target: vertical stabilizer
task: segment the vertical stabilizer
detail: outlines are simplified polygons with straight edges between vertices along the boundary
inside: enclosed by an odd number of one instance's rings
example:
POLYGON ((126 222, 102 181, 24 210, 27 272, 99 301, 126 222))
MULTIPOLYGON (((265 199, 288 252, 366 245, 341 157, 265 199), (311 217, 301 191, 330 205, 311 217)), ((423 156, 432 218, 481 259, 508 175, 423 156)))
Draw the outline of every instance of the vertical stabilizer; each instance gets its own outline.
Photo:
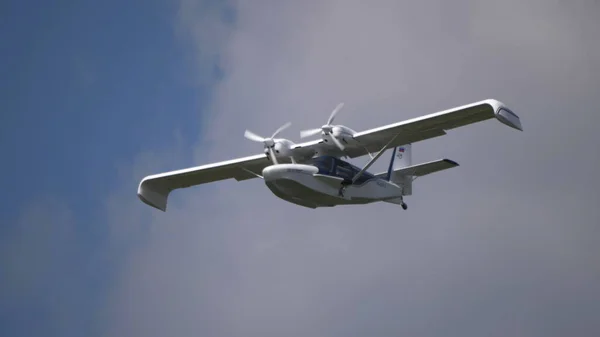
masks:
POLYGON ((412 161, 411 144, 407 144, 394 148, 393 158, 390 163, 390 167, 388 169, 388 177, 390 181, 402 186, 404 195, 412 195, 412 185, 413 175, 403 175, 397 172, 393 172, 398 169, 408 167, 412 165, 412 161))
POLYGON ((411 146, 411 144, 401 146, 397 147, 395 164, 394 169, 400 168, 407 167, 412 165, 411 146))

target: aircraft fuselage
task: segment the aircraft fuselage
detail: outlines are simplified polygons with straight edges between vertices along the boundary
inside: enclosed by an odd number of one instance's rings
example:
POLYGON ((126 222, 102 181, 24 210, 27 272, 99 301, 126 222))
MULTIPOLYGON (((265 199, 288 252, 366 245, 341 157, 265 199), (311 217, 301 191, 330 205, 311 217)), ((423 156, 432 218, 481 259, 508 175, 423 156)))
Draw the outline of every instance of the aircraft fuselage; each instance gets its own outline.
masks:
POLYGON ((313 159, 311 163, 297 164, 285 164, 273 165, 263 168, 262 175, 267 186, 278 197, 289 202, 311 208, 326 207, 348 204, 365 204, 380 201, 387 201, 402 198, 402 188, 394 183, 377 177, 365 171, 353 185, 351 182, 352 178, 360 169, 335 157, 324 156, 313 159))

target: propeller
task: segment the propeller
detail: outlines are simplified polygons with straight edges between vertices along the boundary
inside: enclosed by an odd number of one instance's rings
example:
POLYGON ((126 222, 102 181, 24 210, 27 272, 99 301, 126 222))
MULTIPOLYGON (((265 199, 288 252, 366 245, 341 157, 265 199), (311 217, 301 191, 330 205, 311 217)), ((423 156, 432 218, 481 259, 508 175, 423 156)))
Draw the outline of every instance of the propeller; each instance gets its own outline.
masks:
POLYGON ((309 137, 317 134, 322 132, 324 136, 325 135, 329 135, 340 150, 344 151, 345 148, 343 144, 334 136, 333 131, 334 126, 331 125, 337 114, 341 109, 345 103, 339 103, 336 107, 332 112, 326 124, 319 128, 312 129, 306 130, 301 131, 301 138, 309 137))
POLYGON ((260 142, 264 144, 265 150, 267 150, 273 163, 278 164, 273 148, 274 148, 276 143, 274 139, 281 132, 291 126, 291 122, 288 122, 280 127, 275 131, 271 137, 265 138, 258 135, 249 130, 245 130, 244 136, 248 139, 256 142, 260 142))

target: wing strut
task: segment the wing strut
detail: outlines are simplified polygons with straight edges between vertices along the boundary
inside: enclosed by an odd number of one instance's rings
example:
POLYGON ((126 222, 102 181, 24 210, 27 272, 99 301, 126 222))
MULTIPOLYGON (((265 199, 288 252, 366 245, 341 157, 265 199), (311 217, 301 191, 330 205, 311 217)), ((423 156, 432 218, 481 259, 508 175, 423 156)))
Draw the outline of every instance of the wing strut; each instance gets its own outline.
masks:
POLYGON ((264 180, 264 177, 252 171, 245 168, 246 167, 241 167, 241 169, 259 178, 264 180))
POLYGON ((401 133, 398 133, 384 146, 382 148, 363 168, 363 169, 356 174, 353 178, 352 180, 352 184, 354 184, 357 180, 380 156, 384 153, 387 148, 400 134, 401 133))

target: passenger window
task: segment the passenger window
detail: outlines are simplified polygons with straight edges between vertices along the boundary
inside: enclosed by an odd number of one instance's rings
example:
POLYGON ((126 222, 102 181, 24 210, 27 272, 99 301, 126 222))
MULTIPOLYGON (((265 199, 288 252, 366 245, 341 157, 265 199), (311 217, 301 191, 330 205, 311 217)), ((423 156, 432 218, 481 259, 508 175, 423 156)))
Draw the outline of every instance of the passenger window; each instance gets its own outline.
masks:
POLYGON ((322 169, 324 174, 331 174, 332 170, 332 166, 333 162, 331 159, 332 158, 323 158, 322 163, 321 161, 322 169))
POLYGON ((319 169, 319 173, 321 174, 325 174, 327 175, 332 174, 332 166, 333 162, 331 158, 323 157, 319 157, 321 158, 317 158, 312 161, 315 166, 319 169))
POLYGON ((354 176, 354 170, 350 167, 349 167, 343 164, 345 163, 338 162, 338 163, 336 167, 336 175, 345 179, 351 180, 354 176))

